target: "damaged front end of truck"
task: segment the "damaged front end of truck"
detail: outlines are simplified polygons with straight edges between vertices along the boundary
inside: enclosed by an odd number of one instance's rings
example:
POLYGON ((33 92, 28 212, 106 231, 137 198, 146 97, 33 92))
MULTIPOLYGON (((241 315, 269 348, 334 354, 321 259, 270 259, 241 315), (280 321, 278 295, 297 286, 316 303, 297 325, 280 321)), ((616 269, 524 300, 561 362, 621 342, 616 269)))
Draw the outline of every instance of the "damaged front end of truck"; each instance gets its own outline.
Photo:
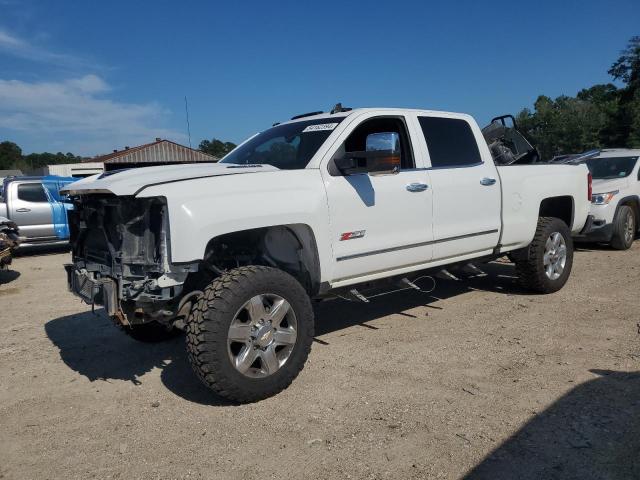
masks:
POLYGON ((92 306, 103 306, 107 314, 123 325, 133 326, 154 321, 169 328, 173 327, 182 308, 188 311, 188 301, 184 297, 184 287, 189 274, 198 270, 198 264, 172 265, 169 261, 169 226, 166 200, 162 197, 144 198, 106 194, 78 195, 74 201, 74 209, 69 212, 69 218, 73 263, 65 266, 70 290, 92 306))

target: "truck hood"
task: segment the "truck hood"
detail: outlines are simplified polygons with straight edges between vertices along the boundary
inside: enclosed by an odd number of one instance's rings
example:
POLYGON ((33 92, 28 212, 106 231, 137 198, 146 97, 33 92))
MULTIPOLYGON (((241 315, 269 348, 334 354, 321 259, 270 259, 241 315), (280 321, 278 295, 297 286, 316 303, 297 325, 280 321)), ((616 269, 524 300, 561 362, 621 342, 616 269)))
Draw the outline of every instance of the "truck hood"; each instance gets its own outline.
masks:
POLYGON ((617 190, 621 190, 625 189, 629 187, 629 180, 627 176, 626 178, 604 179, 599 180, 594 178, 593 182, 593 193, 605 193, 617 190))
POLYGON ((270 165, 203 164, 181 164, 138 168, 109 172, 89 177, 70 184, 61 189, 61 193, 66 194, 110 193, 120 196, 135 195, 148 186, 195 179, 237 174, 245 174, 259 172, 277 171, 279 169, 270 165))

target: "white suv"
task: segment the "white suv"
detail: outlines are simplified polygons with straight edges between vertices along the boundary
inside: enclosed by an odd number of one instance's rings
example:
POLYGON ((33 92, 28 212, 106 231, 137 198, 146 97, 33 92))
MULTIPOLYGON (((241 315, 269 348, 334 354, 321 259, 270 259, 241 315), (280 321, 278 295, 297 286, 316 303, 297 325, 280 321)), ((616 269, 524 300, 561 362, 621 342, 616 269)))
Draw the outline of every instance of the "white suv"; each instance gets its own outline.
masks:
POLYGON ((577 240, 609 243, 614 249, 625 250, 631 247, 640 223, 640 149, 610 149, 601 151, 599 155, 590 159, 586 163, 593 177, 593 192, 590 213, 593 217, 593 222, 589 232, 576 238, 577 240))

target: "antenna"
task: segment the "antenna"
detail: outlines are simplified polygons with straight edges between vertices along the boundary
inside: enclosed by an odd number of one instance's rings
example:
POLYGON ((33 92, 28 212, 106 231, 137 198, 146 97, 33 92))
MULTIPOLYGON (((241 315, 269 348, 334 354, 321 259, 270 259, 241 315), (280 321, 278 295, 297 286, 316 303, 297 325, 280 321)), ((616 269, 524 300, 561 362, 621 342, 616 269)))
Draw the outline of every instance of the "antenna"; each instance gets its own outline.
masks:
POLYGON ((186 94, 184 98, 185 102, 185 106, 186 118, 188 134, 189 144, 189 148, 192 149, 191 140, 190 127, 189 118, 188 103, 186 94))

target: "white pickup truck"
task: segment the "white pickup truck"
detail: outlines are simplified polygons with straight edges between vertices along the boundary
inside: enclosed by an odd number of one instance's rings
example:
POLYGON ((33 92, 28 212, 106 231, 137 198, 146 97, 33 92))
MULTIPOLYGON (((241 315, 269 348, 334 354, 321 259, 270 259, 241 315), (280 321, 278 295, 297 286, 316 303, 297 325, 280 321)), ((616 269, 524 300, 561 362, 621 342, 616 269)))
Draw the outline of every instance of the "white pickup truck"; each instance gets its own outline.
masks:
POLYGON ((590 203, 590 177, 585 165, 514 165, 497 167, 491 154, 502 155, 506 145, 518 159, 527 154, 508 137, 501 145, 489 144, 470 115, 422 110, 368 108, 351 110, 338 107, 330 112, 301 115, 249 138, 217 164, 142 168, 86 178, 67 187, 76 204, 70 216, 73 263, 66 266, 70 289, 89 303, 101 305, 133 337, 143 341, 159 340, 184 328, 190 360, 201 381, 221 396, 240 402, 256 401, 285 389, 302 369, 309 353, 314 329, 312 299, 351 292, 359 298, 357 285, 383 279, 404 279, 409 285, 419 272, 474 260, 487 261, 509 254, 525 287, 546 294, 562 288, 570 273, 573 255, 572 234, 579 234, 586 222, 590 203))

